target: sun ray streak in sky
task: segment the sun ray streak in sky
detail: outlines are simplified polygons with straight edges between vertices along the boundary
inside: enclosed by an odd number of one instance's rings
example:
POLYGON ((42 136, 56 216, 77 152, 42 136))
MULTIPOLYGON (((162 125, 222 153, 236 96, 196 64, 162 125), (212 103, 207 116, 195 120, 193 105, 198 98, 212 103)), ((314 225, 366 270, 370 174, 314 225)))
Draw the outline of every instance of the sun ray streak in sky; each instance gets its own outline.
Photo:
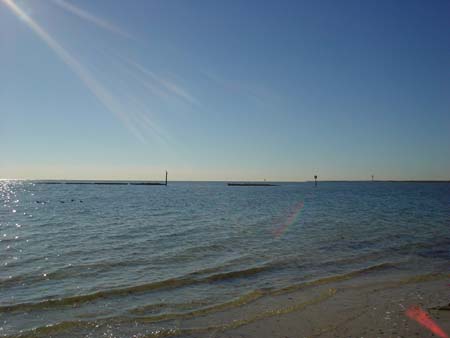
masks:
MULTIPOLYGON (((111 112, 120 119, 127 129, 137 138, 141 141, 145 143, 145 138, 139 128, 140 126, 139 121, 133 121, 135 118, 131 112, 126 113, 121 104, 120 100, 116 99, 106 87, 101 83, 74 57, 56 40, 18 6, 11 0, 2 0, 9 9, 18 17, 24 21, 31 29, 79 78, 96 98, 111 112)), ((157 136, 160 140, 164 140, 159 131, 153 128, 153 136, 157 136)))
POLYGON ((64 10, 72 14, 101 28, 124 37, 132 39, 131 35, 111 23, 88 12, 67 2, 63 0, 51 0, 54 4, 58 6, 64 10))
POLYGON ((140 64, 131 60, 127 59, 125 61, 130 65, 134 67, 142 73, 150 78, 159 85, 159 87, 164 89, 165 91, 178 98, 184 101, 193 105, 199 105, 198 100, 194 97, 184 88, 179 85, 174 83, 174 82, 162 77, 157 75, 140 64))

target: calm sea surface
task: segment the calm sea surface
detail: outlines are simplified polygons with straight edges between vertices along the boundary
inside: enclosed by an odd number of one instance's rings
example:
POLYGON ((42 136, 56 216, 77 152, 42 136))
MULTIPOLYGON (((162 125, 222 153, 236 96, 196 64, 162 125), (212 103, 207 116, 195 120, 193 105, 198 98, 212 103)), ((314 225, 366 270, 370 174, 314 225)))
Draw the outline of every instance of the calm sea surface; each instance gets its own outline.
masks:
POLYGON ((375 269, 408 273, 448 272, 450 259, 450 183, 322 182, 316 189, 313 183, 285 183, 272 187, 229 187, 224 183, 206 183, 174 182, 166 186, 39 184, 24 181, 8 182, 3 180, 0 184, 0 336, 48 336, 59 332, 68 337, 126 337, 136 320, 152 323, 152 332, 183 316, 193 317, 226 306, 239 306, 259 291, 282 289, 299 283, 375 269))

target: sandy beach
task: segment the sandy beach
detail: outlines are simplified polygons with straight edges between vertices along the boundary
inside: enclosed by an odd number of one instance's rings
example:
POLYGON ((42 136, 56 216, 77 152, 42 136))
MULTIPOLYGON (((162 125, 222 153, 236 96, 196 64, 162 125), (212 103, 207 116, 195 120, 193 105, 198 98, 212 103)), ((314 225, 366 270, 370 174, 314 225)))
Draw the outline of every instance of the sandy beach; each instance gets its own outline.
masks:
POLYGON ((184 327, 189 326, 193 332, 188 334, 189 329, 179 333, 187 337, 240 337, 244 338, 260 337, 265 338, 326 337, 439 337, 406 315, 408 309, 421 309, 429 314, 430 318, 446 333, 450 332, 450 314, 448 306, 450 301, 449 282, 450 275, 430 274, 412 277, 392 277, 388 280, 382 276, 366 277, 329 283, 323 285, 308 287, 292 292, 269 296, 240 308, 197 319, 189 323, 179 323, 184 327), (209 324, 208 332, 196 332, 195 327, 205 327, 209 324))

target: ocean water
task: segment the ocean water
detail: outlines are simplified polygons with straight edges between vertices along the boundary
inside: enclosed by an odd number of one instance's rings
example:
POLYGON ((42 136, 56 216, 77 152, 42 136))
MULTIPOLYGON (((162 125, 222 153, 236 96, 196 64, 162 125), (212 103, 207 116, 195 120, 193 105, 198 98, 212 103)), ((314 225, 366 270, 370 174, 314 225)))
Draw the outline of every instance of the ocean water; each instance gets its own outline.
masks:
POLYGON ((230 187, 222 182, 175 182, 165 186, 70 184, 43 184, 27 181, 0 181, 0 336, 18 337, 118 337, 171 335, 165 328, 176 328, 182 318, 191 318, 227 308, 238 307, 272 291, 285 290, 302 283, 313 283, 340 276, 350 278, 368 272, 416 274, 450 271, 450 183, 364 182, 319 182, 318 188, 312 183, 284 183, 271 187, 230 187))

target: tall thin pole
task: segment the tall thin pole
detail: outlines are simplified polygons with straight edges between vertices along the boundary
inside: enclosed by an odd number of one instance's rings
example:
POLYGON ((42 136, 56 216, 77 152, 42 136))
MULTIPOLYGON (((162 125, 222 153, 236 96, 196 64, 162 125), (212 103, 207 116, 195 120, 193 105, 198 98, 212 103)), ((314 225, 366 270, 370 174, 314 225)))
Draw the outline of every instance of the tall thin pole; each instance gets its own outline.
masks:
POLYGON ((316 188, 317 186, 317 175, 314 175, 315 183, 316 188))
POLYGON ((166 171, 165 184, 167 187, 167 183, 168 173, 166 169, 166 171))
POLYGON ((374 179, 374 175, 371 175, 372 181, 373 183, 374 179))

